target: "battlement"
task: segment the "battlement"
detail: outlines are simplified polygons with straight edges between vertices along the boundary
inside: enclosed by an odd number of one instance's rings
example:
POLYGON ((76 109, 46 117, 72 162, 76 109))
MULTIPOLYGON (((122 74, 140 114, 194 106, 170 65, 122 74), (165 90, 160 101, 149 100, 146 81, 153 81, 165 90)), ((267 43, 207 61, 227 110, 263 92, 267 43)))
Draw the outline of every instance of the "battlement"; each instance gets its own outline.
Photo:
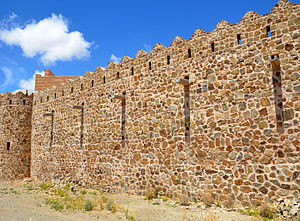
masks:
POLYGON ((33 104, 33 93, 31 93, 27 91, 25 93, 21 91, 10 93, 12 92, 8 92, 4 94, 0 94, 0 106, 14 106, 18 105, 23 106, 32 106, 33 104))
POLYGON ((207 33, 201 29, 197 29, 193 34, 190 39, 185 40, 179 36, 176 36, 169 47, 157 43, 149 53, 139 50, 134 58, 124 56, 119 64, 110 61, 106 68, 99 67, 93 72, 86 72, 83 77, 53 77, 53 74, 43 77, 37 75, 36 82, 36 91, 39 91, 37 97, 47 97, 38 100, 43 101, 59 97, 63 94, 68 95, 74 89, 78 92, 98 85, 110 84, 114 84, 114 81, 122 81, 126 79, 132 83, 131 79, 140 80, 147 75, 158 70, 166 69, 184 62, 188 62, 190 58, 195 61, 209 58, 215 60, 223 60, 219 56, 225 53, 231 53, 233 58, 241 62, 248 56, 255 53, 256 45, 272 45, 265 49, 269 56, 280 54, 285 52, 285 47, 289 47, 288 42, 294 39, 285 40, 286 46, 278 43, 278 39, 288 32, 296 31, 299 24, 299 13, 296 9, 300 7, 300 4, 294 4, 286 0, 280 0, 273 8, 269 14, 261 15, 252 11, 248 11, 242 18, 240 22, 235 24, 231 24, 226 21, 220 21, 216 26, 213 31, 207 33), (280 30, 285 23, 289 23, 289 29, 280 30), (278 45, 276 48, 272 46, 278 45))

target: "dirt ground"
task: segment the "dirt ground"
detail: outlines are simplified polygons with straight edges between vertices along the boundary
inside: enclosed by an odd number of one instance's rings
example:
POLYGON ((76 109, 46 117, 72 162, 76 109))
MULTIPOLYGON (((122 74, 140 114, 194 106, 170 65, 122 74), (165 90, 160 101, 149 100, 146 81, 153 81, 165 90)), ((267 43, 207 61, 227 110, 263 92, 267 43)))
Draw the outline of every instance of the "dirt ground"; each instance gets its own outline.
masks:
POLYGON ((72 211, 64 210, 60 212, 50 208, 50 206, 45 204, 45 194, 42 190, 34 189, 29 190, 27 186, 21 182, 8 182, 0 181, 0 221, 85 221, 90 221, 99 220, 104 221, 125 220, 138 221, 136 220, 151 221, 194 221, 199 220, 210 221, 218 220, 233 221, 240 220, 238 221, 261 220, 260 218, 247 216, 233 211, 227 211, 218 207, 202 209, 200 205, 181 206, 172 201, 153 200, 151 201, 146 200, 141 196, 135 196, 123 194, 110 194, 109 198, 114 200, 114 201, 118 206, 118 210, 114 213, 106 210, 85 212, 86 211, 72 211))

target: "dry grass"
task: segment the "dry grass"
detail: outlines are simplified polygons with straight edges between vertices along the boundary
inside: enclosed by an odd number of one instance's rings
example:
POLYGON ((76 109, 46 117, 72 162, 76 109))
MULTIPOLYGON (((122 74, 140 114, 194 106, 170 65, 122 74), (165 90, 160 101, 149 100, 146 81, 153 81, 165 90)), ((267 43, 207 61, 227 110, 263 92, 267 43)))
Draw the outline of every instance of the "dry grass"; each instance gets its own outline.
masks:
POLYGON ((100 211, 106 209, 114 213, 117 209, 117 206, 112 199, 110 199, 105 195, 95 190, 88 191, 84 189, 77 189, 72 186, 72 187, 68 184, 63 187, 55 187, 49 183, 41 183, 40 188, 45 194, 44 196, 46 204, 52 208, 58 211, 69 210, 76 211, 74 210, 85 211, 100 211))

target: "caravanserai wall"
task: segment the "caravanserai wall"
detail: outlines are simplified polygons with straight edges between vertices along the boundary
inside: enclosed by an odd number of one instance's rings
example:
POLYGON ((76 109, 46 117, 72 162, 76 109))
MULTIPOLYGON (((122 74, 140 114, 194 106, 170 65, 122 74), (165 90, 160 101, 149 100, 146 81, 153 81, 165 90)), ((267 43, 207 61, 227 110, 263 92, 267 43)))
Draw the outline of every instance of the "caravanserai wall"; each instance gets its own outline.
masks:
POLYGON ((158 43, 149 54, 140 50, 134 59, 125 56, 119 64, 109 63, 106 69, 99 67, 94 73, 86 72, 84 76, 37 93, 34 98, 32 138, 32 159, 31 176, 41 180, 71 181, 84 185, 96 187, 109 191, 120 191, 142 193, 148 188, 155 188, 167 194, 175 196, 182 194, 200 199, 205 191, 210 191, 221 201, 232 198, 245 202, 276 199, 280 197, 294 199, 299 203, 300 175, 299 123, 300 105, 299 51, 300 5, 280 0, 270 13, 262 16, 252 12, 247 12, 240 22, 232 25, 224 21, 220 22, 212 32, 206 33, 199 28, 188 41, 177 36, 168 48, 158 43), (53 111, 53 117, 42 115, 53 111))
POLYGON ((32 107, 33 95, 27 95, 20 92, 14 94, 12 93, 0 94, 0 164, 0 180, 8 180, 21 179, 30 176, 30 169, 31 147, 31 125, 32 107))

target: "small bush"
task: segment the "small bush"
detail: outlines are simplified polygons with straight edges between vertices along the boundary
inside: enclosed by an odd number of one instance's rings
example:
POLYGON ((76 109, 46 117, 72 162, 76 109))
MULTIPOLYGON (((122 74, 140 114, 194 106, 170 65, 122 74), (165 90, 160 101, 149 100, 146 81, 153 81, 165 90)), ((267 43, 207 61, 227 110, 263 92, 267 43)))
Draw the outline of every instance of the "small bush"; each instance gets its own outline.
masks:
POLYGON ((97 195, 97 191, 96 190, 92 190, 91 192, 90 190, 90 194, 95 195, 97 195))
POLYGON ((103 196, 102 194, 101 199, 103 203, 107 203, 108 199, 104 194, 103 196))
POLYGON ((106 206, 107 210, 112 212, 115 213, 117 209, 116 205, 113 200, 109 199, 106 204, 106 206))
POLYGON ((42 190, 46 190, 52 187, 53 187, 51 183, 49 182, 43 182, 40 186, 40 187, 42 190))
POLYGON ((85 202, 84 209, 85 207, 85 211, 92 211, 93 208, 92 203, 90 200, 88 200, 85 202))
POLYGON ((133 213, 129 210, 127 209, 122 211, 125 213, 127 219, 131 221, 135 221, 135 219, 133 213))
POLYGON ((66 190, 58 188, 59 189, 55 189, 54 192, 54 194, 61 197, 67 197, 68 196, 68 192, 66 190))
POLYGON ((276 216, 276 211, 273 207, 272 209, 268 204, 263 204, 260 209, 259 214, 260 212, 260 216, 261 216, 268 219, 274 219, 276 216))
POLYGON ((161 197, 163 202, 167 202, 169 200, 168 197, 164 196, 161 197))
POLYGON ((67 184, 66 184, 64 188, 65 190, 69 190, 71 186, 71 184, 69 183, 67 184))
POLYGON ((84 189, 79 192, 83 195, 84 195, 88 192, 84 189))
POLYGON ((59 211, 61 212, 64 208, 65 207, 61 204, 60 204, 58 200, 51 199, 47 199, 46 202, 46 204, 51 206, 51 209, 56 209, 54 210, 59 211))
POLYGON ((157 197, 157 195, 154 189, 147 189, 145 193, 145 200, 151 200, 157 197))

